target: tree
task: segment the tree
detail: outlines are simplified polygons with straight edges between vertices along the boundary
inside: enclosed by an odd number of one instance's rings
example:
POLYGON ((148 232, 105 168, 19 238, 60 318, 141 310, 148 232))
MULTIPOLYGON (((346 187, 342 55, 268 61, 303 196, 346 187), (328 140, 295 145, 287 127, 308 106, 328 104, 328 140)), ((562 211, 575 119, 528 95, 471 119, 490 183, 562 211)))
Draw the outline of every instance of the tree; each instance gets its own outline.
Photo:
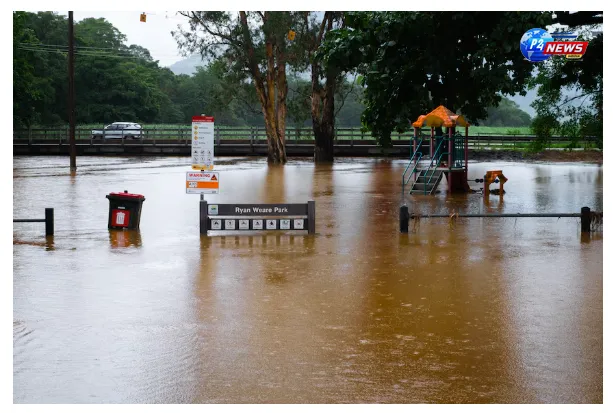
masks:
POLYGON ((208 55, 217 59, 221 58, 229 72, 233 74, 244 83, 253 82, 261 106, 266 128, 268 144, 268 163, 285 163, 287 159, 285 149, 285 132, 287 109, 286 102, 288 89, 287 82, 286 67, 295 54, 287 40, 287 35, 298 14, 290 12, 252 12, 240 11, 237 15, 227 12, 216 12, 192 11, 179 13, 190 19, 190 28, 173 33, 181 48, 190 52, 199 52, 204 57, 208 55))
MULTIPOLYGON (((315 30, 311 30, 310 37, 306 50, 311 67, 312 96, 311 111, 315 141, 314 162, 328 162, 333 160, 333 143, 335 132, 335 98, 338 83, 343 81, 339 67, 331 62, 323 67, 319 59, 314 58, 314 55, 321 46, 330 32, 341 29, 343 25, 343 12, 326 11, 321 22, 313 26, 315 30)), ((305 13, 305 24, 307 19, 308 13, 305 13)))
POLYGON ((530 126, 532 120, 529 114, 520 109, 516 103, 507 98, 503 97, 497 107, 491 107, 487 108, 487 117, 480 122, 485 126, 504 127, 504 126, 515 127, 523 127, 530 126))
POLYGON ((33 52, 22 47, 23 44, 36 44, 39 42, 32 29, 26 27, 26 19, 27 17, 25 12, 13 12, 13 119, 15 126, 29 127, 37 118, 36 107, 36 102, 40 100, 41 96, 36 86, 39 80, 35 74, 33 63, 37 59, 33 52))
POLYGON ((357 12, 345 14, 345 27, 331 32, 317 55, 326 67, 331 65, 345 71, 358 70, 360 84, 364 87, 365 110, 361 121, 383 145, 390 145, 392 130, 405 131, 417 117, 439 105, 444 105, 470 119, 476 124, 487 115, 487 107, 498 106, 502 95, 525 94, 526 81, 531 75, 533 64, 524 60, 518 49, 518 41, 528 27, 544 27, 552 21, 550 13, 528 12, 357 12))
POLYGON ((555 22, 565 26, 561 31, 573 30, 579 32, 579 40, 589 41, 588 47, 581 62, 569 60, 562 56, 553 56, 539 66, 538 74, 532 81, 532 86, 538 88, 537 99, 533 104, 537 114, 532 126, 537 138, 532 149, 536 151, 543 149, 554 133, 570 138, 573 146, 579 137, 595 137, 598 147, 602 149, 603 143, 603 36, 601 25, 603 21, 602 12, 556 12, 555 22))

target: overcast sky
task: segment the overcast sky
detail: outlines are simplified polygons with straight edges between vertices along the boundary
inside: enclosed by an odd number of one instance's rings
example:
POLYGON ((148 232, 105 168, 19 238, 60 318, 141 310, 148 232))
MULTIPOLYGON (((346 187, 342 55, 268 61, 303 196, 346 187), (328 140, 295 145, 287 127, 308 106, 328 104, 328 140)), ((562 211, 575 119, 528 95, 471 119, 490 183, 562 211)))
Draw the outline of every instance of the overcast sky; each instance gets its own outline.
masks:
POLYGON ((127 37, 127 43, 140 45, 148 49, 155 60, 159 60, 161 66, 167 66, 185 58, 180 55, 176 42, 172 36, 171 31, 176 29, 178 24, 184 24, 187 28, 187 19, 178 15, 173 11, 164 12, 162 11, 147 13, 147 23, 140 22, 140 12, 120 11, 104 11, 100 12, 90 11, 75 11, 74 16, 75 22, 88 17, 99 18, 105 18, 127 37))

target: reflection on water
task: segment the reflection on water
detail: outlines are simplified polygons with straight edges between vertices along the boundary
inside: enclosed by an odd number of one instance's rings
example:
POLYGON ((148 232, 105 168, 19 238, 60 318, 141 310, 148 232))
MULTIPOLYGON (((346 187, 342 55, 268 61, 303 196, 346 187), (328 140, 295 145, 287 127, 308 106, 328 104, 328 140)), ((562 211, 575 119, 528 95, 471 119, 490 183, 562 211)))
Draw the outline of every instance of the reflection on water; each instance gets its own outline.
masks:
POLYGON ((142 245, 142 241, 140 232, 136 230, 109 230, 109 239, 111 248, 130 248, 128 247, 140 248, 142 245))
POLYGON ((317 235, 198 236, 198 196, 186 195, 183 182, 189 159, 84 158, 75 177, 69 176, 66 158, 14 158, 14 209, 27 217, 42 205, 56 208, 56 233, 50 249, 39 228, 25 224, 14 226, 13 266, 14 270, 14 402, 285 403, 383 403, 602 402, 602 234, 580 235, 578 219, 434 219, 412 222, 410 234, 398 234, 398 207, 405 201, 412 212, 578 212, 583 205, 602 211, 602 167, 588 165, 470 164, 469 178, 480 177, 488 170, 502 169, 507 179, 504 196, 476 194, 447 196, 443 180, 440 195, 400 198, 400 178, 405 165, 400 160, 342 159, 329 166, 294 160, 284 167, 269 168, 261 159, 227 159, 220 165, 222 193, 206 199, 221 202, 305 202, 313 198, 317 205, 317 235), (108 193, 125 189, 146 195, 139 231, 107 231, 108 193))

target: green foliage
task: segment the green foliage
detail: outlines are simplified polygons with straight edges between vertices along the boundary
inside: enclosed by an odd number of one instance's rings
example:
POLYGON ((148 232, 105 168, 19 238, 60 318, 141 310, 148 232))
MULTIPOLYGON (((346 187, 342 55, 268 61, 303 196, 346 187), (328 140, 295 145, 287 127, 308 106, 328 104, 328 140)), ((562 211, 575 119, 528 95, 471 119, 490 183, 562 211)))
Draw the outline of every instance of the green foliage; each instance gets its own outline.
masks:
POLYGON ((557 12, 556 23, 569 25, 570 30, 579 32, 579 40, 590 41, 586 53, 580 62, 565 59, 563 56, 555 56, 539 65, 538 75, 531 82, 533 86, 538 88, 538 98, 533 104, 537 114, 532 127, 537 136, 538 142, 534 148, 542 147, 548 142, 553 132, 570 138, 572 147, 576 146, 577 140, 595 136, 598 148, 603 148, 603 31, 596 35, 591 32, 602 23, 602 12, 579 12, 571 14, 567 12, 557 12))
MULTIPOLYGON (((193 115, 203 113, 216 116, 218 126, 264 126, 261 104, 256 93, 254 84, 237 65, 238 54, 227 54, 223 45, 216 51, 218 59, 199 69, 192 76, 176 75, 153 60, 148 50, 138 45, 127 45, 125 36, 106 20, 89 18, 75 23, 76 50, 75 79, 78 124, 97 124, 119 121, 134 121, 146 124, 188 124, 193 115)), ((52 12, 13 12, 13 119, 16 129, 33 125, 65 125, 67 121, 67 18, 52 12)), ((297 35, 294 42, 287 44, 288 66, 295 69, 299 74, 288 72, 287 125, 311 127, 312 79, 304 77, 304 71, 309 69, 309 59, 305 55, 312 30, 317 27, 314 15, 298 14, 289 15, 297 35)), ((363 101, 368 98, 364 85, 370 77, 359 73, 355 81, 339 80, 335 93, 336 127, 360 127, 362 114, 367 106, 363 101)), ((522 126, 526 115, 503 97, 498 108, 487 108, 488 118, 483 123, 487 125, 522 126)), ((594 123, 584 116, 581 130, 594 130, 594 123)), ((471 128, 471 132, 489 133, 491 129, 471 128)), ((256 53, 261 54, 262 44, 258 43, 256 53)), ((278 37, 285 30, 276 29, 278 37)), ((261 40, 260 35, 254 31, 254 36, 261 40)), ((368 87, 374 90, 376 85, 372 83, 368 87)), ((393 66, 402 63, 394 61, 393 66)))
POLYGON ((479 122, 485 126, 507 126, 516 127, 529 126, 532 120, 529 114, 520 109, 516 103, 507 98, 503 97, 498 106, 492 106, 487 109, 487 118, 479 122))
POLYGON ((363 125, 372 131, 383 146, 389 144, 391 131, 405 129, 420 115, 442 104, 474 121, 486 118, 488 108, 499 104, 502 95, 525 94, 525 84, 533 69, 533 64, 525 61, 518 51, 518 40, 528 27, 543 27, 551 22, 550 13, 523 12, 346 12, 346 28, 332 32, 316 56, 326 64, 341 68, 346 71, 357 70, 365 90, 364 97, 366 106, 362 118, 363 125))

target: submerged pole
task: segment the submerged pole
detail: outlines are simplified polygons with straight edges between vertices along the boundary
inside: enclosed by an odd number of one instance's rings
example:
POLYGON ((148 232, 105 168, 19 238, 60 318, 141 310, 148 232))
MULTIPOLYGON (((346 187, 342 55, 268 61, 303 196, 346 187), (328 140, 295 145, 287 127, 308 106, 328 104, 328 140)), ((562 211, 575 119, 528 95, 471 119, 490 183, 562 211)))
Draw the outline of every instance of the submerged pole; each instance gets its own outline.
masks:
POLYGON ((589 233, 591 230, 591 211, 589 207, 582 207, 581 210, 581 232, 584 233, 589 233))
POLYGON ((76 163, 76 153, 75 130, 75 98, 74 75, 74 34, 73 11, 69 11, 68 22, 68 82, 69 80, 68 89, 68 103, 69 135, 70 157, 70 171, 75 172, 77 168, 76 163))
POLYGON ((408 233, 409 219, 408 205, 402 205, 400 208, 399 220, 400 222, 400 232, 403 233, 408 233))

